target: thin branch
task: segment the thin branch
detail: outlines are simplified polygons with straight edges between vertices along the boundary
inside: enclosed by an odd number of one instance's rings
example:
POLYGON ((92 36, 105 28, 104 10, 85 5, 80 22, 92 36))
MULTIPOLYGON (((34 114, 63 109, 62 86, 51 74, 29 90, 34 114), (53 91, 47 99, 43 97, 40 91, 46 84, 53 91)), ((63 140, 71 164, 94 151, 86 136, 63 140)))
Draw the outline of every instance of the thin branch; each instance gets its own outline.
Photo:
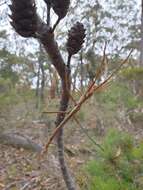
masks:
POLYGON ((59 18, 58 18, 52 29, 52 34, 54 32, 61 19, 59 18))
POLYGON ((118 68, 114 71, 113 72, 109 77, 100 84, 94 88, 93 88, 96 81, 93 82, 89 87, 85 93, 79 100, 77 104, 65 118, 57 127, 53 132, 53 133, 49 139, 49 140, 45 146, 45 148, 42 153, 46 153, 48 150, 48 148, 54 138, 57 134, 58 132, 73 116, 74 115, 79 111, 83 103, 93 95, 93 93, 102 87, 107 83, 108 83, 113 76, 116 75, 116 74, 121 68, 128 60, 133 51, 132 49, 129 54, 125 60, 120 64, 118 68))
POLYGON ((69 55, 68 54, 67 66, 69 68, 70 68, 71 58, 73 56, 69 55))
POLYGON ((88 138, 91 142, 103 151, 104 151, 104 148, 99 144, 90 136, 85 128, 86 127, 83 127, 79 120, 74 116, 73 117, 73 118, 79 127, 80 127, 82 131, 88 138))

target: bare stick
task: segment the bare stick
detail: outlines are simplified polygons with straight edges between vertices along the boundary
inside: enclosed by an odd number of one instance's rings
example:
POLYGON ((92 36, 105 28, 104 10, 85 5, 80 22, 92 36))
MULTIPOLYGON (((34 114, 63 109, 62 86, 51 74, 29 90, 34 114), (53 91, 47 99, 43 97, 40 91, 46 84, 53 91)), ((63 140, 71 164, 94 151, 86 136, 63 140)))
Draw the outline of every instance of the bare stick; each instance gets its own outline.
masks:
POLYGON ((78 112, 83 103, 93 95, 93 93, 102 87, 107 83, 109 82, 109 81, 121 68, 128 60, 130 56, 133 51, 132 49, 127 57, 119 66, 108 78, 96 87, 95 88, 91 88, 91 86, 93 87, 95 83, 91 85, 87 91, 80 99, 78 103, 65 118, 54 131, 50 138, 49 139, 49 140, 45 146, 45 148, 43 152, 41 153, 46 153, 48 150, 48 148, 54 138, 57 134, 60 129, 72 118, 74 114, 78 112))
POLYGON ((52 29, 52 34, 54 32, 61 19, 59 18, 58 18, 52 29))

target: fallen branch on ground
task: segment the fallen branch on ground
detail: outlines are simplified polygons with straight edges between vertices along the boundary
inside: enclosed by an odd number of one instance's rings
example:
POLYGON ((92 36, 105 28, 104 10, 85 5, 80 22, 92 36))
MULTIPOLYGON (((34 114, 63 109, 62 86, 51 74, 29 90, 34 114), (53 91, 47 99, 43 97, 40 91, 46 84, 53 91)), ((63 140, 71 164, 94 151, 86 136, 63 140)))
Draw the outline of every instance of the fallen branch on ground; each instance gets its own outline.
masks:
POLYGON ((0 133, 0 144, 1 144, 14 147, 17 148, 21 149, 19 148, 21 148, 32 151, 39 153, 42 151, 42 146, 41 146, 38 144, 34 142, 28 137, 26 137, 22 135, 15 133, 0 133))

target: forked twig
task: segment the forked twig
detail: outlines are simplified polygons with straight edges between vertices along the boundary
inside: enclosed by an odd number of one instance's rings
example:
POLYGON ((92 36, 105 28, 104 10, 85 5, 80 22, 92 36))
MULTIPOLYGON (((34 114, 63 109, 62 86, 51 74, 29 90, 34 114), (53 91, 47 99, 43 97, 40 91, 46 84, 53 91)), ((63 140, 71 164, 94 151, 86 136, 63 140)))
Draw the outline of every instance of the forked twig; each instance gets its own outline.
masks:
POLYGON ((74 115, 79 111, 83 103, 92 96, 94 92, 95 92, 101 88, 110 81, 111 78, 119 72, 122 66, 126 63, 127 63, 128 60, 133 51, 132 49, 129 54, 125 60, 115 69, 116 70, 112 72, 111 75, 100 84, 97 86, 95 86, 96 80, 94 80, 92 84, 91 84, 87 90, 83 95, 84 96, 81 96, 77 104, 69 113, 65 118, 53 132, 53 133, 49 139, 46 145, 45 144, 45 148, 43 152, 44 153, 46 153, 48 150, 49 146, 54 138, 57 134, 58 132, 73 116, 74 115))

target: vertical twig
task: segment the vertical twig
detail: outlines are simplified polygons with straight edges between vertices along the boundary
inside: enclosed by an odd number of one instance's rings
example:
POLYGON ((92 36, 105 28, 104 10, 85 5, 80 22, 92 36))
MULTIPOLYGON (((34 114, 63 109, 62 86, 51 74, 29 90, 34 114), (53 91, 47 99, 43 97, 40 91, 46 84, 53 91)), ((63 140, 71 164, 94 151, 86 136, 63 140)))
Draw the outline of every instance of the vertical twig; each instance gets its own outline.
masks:
POLYGON ((52 34, 54 32, 61 19, 59 18, 58 18, 52 29, 52 34))

